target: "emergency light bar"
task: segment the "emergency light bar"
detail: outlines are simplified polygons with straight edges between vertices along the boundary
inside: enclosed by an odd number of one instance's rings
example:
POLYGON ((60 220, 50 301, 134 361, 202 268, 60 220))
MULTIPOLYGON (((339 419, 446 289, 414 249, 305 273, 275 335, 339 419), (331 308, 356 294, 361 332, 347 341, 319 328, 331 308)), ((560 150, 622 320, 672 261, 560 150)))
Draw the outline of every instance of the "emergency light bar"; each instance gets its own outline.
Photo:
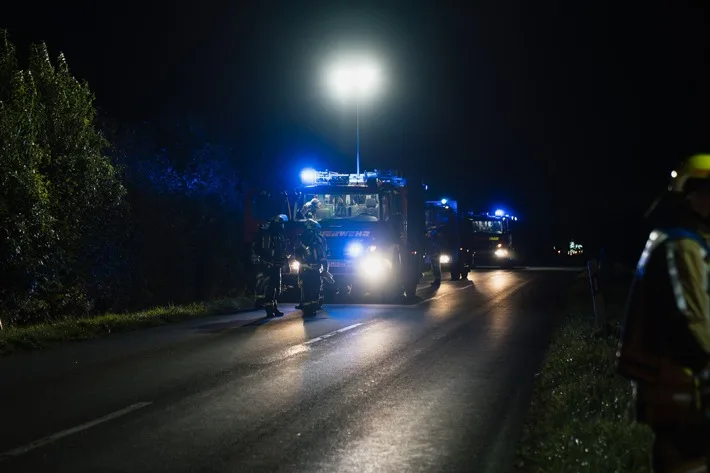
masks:
POLYGON ((458 213, 458 209, 457 200, 452 200, 443 199, 435 201, 426 201, 426 208, 430 208, 451 209, 454 213, 458 213))
POLYGON ((374 179, 378 184, 391 184, 397 187, 402 187, 406 186, 406 179, 398 176, 391 170, 380 171, 376 170, 370 172, 366 171, 361 174, 346 174, 329 171, 319 171, 311 169, 306 169, 301 172, 301 180, 304 186, 343 186, 362 187, 367 186, 367 182, 374 179))
POLYGON ((487 212, 482 213, 470 211, 467 211, 466 215, 473 218, 478 217, 493 218, 491 219, 506 220, 517 221, 518 217, 507 214, 504 214, 498 211, 493 213, 487 212))

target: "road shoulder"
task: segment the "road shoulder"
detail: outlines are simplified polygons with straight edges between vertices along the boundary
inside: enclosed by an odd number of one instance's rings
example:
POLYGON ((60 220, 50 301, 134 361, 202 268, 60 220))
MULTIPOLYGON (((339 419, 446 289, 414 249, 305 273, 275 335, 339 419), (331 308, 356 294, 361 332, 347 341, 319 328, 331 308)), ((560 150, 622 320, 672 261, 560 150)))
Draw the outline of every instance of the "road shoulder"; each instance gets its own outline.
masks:
POLYGON ((615 354, 618 343, 623 303, 629 280, 623 277, 612 280, 607 288, 607 308, 611 329, 608 335, 595 334, 588 283, 581 277, 570 291, 567 314, 552 339, 542 367, 537 375, 517 454, 517 466, 520 471, 528 472, 565 473, 582 468, 586 471, 649 471, 649 461, 651 434, 647 428, 632 421, 630 382, 615 374, 616 362, 615 354))

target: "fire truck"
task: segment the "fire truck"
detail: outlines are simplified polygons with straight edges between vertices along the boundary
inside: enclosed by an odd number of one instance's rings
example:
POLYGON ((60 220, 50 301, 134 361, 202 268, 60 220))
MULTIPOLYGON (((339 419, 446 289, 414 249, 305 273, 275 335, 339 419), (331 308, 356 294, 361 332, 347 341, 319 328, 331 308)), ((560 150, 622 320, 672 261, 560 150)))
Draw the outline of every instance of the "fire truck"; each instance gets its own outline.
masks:
MULTIPOLYGON (((454 200, 442 199, 441 200, 427 201, 425 208, 425 220, 429 236, 434 230, 439 236, 439 241, 442 246, 439 258, 442 272, 450 272, 452 280, 466 279, 472 264, 472 255, 469 250, 461 246, 461 232, 460 217, 458 211, 458 202, 454 200)), ((430 262, 431 254, 426 258, 430 262)))
POLYGON ((517 217, 509 215, 502 210, 497 210, 493 213, 480 213, 468 212, 461 222, 461 247, 473 254, 473 267, 479 266, 514 267, 517 257, 512 234, 517 217))
POLYGON ((327 241, 329 270, 335 280, 334 289, 342 294, 365 293, 375 294, 386 300, 400 296, 414 297, 421 274, 423 238, 425 233, 424 222, 424 186, 408 185, 406 179, 391 171, 376 170, 359 174, 346 174, 328 171, 306 170, 301 173, 302 186, 297 191, 291 212, 296 222, 311 217, 321 225, 321 232, 327 241))

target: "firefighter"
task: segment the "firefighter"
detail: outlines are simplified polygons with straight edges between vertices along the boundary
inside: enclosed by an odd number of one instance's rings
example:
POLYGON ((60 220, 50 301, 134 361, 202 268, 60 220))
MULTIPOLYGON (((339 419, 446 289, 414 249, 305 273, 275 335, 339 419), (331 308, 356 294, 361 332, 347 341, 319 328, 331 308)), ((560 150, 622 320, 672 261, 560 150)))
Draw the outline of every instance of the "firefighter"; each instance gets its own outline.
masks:
POLYGON ((441 244, 440 237, 436 229, 433 229, 427 233, 427 239, 434 280, 431 284, 431 286, 439 286, 441 283, 441 265, 440 261, 441 253, 441 244))
POLYGON ((299 276, 299 285, 301 289, 301 302, 297 307, 301 309, 308 315, 315 314, 322 303, 322 279, 321 274, 323 262, 325 259, 325 249, 322 243, 322 238, 320 234, 320 225, 314 220, 310 219, 305 222, 306 227, 301 237, 301 243, 296 252, 296 257, 300 263, 299 276))
POLYGON ((268 234, 268 224, 261 224, 251 246, 251 259, 253 270, 255 298, 255 308, 260 309, 264 308, 265 293, 266 269, 262 255, 265 253, 262 248, 263 243, 268 234))
POLYGON ((710 459, 710 427, 706 397, 708 365, 710 361, 710 301, 707 288, 710 227, 710 155, 695 155, 685 161, 673 174, 669 191, 652 208, 649 214, 654 228, 638 263, 636 276, 629 295, 618 357, 618 372, 632 381, 637 420, 650 426, 655 434, 652 455, 653 470, 657 472, 707 472, 710 459))
POLYGON ((261 266, 257 283, 257 298, 260 292, 263 294, 263 304, 267 317, 279 317, 285 314, 278 309, 277 300, 281 292, 282 272, 282 267, 288 260, 284 223, 289 219, 284 215, 278 215, 272 219, 268 225, 260 232, 255 243, 254 253, 258 256, 261 266))
POLYGON ((320 201, 315 197, 305 204, 303 206, 300 211, 304 219, 315 219, 317 211, 320 207, 320 201))
POLYGON ((330 285, 335 283, 333 276, 329 271, 329 263, 327 258, 328 248, 327 239, 322 234, 320 230, 320 225, 317 228, 316 234, 321 250, 320 257, 320 261, 322 269, 321 276, 321 283, 319 297, 319 302, 318 309, 323 308, 324 300, 323 280, 330 285))

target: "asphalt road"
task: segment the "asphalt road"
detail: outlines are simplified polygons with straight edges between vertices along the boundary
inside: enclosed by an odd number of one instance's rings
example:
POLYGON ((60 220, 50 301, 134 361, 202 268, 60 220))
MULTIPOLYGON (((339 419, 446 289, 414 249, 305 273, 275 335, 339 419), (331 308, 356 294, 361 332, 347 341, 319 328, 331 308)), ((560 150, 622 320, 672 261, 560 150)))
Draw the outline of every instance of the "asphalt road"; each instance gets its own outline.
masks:
POLYGON ((575 272, 539 268, 513 271, 494 270, 472 273, 469 281, 445 282, 437 291, 422 286, 417 305, 327 306, 316 318, 305 320, 295 311, 280 319, 265 321, 258 312, 210 318, 93 341, 63 345, 47 351, 0 358, 0 472, 249 472, 253 471, 324 472, 503 472, 510 468, 534 376, 561 305, 566 284, 573 280, 575 272))

